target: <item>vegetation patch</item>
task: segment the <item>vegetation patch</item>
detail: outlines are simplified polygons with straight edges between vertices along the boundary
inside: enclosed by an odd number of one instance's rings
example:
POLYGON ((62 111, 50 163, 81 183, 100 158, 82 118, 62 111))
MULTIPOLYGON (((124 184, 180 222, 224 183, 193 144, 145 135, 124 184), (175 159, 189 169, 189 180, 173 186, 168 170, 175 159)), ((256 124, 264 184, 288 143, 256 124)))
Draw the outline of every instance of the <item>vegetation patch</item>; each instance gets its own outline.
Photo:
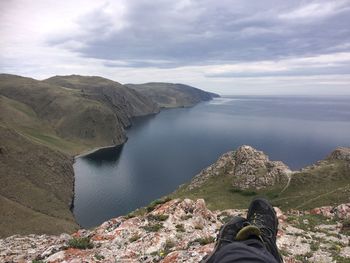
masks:
POLYGON ((320 243, 316 241, 312 241, 310 244, 310 248, 312 251, 316 251, 319 250, 320 246, 320 243))
POLYGON ((187 220, 193 217, 191 214, 188 214, 183 216, 182 215, 181 220, 187 220))
POLYGON ((136 215, 134 212, 131 212, 124 217, 127 219, 134 218, 136 215))
POLYGON ((156 215, 150 214, 147 216, 148 220, 163 221, 167 220, 169 216, 170 215, 162 214, 156 215))
POLYGON ((183 224, 178 224, 174 227, 176 227, 176 231, 179 232, 185 232, 185 229, 183 224))
POLYGON ((238 193, 244 196, 253 196, 257 195, 257 192, 252 190, 243 190, 238 188, 234 188, 229 191, 233 193, 238 193))
POLYGON ((103 260, 106 258, 104 256, 99 254, 95 254, 94 257, 95 259, 99 261, 99 260, 103 260))
POLYGON ((164 227, 163 226, 163 225, 158 223, 156 224, 150 224, 142 227, 145 231, 150 232, 157 232, 164 227))
POLYGON ((139 239, 140 239, 141 236, 137 234, 133 235, 129 240, 130 243, 137 241, 139 239))
POLYGON ((301 229, 309 231, 310 230, 316 232, 320 232, 320 230, 316 229, 316 226, 323 224, 335 224, 336 222, 335 220, 327 218, 321 215, 313 215, 309 214, 307 215, 303 215, 298 217, 297 220, 297 227, 301 229))
POLYGON ((155 200, 152 202, 151 203, 151 204, 146 207, 147 212, 149 212, 153 211, 156 207, 158 205, 163 204, 171 200, 171 198, 170 197, 166 197, 164 198, 155 200))
POLYGON ((93 244, 91 242, 89 237, 85 237, 83 238, 74 238, 68 241, 68 247, 72 248, 83 249, 89 249, 93 248, 93 244))
POLYGON ((285 189, 285 182, 280 183, 266 188, 257 190, 253 189, 243 190, 232 187, 232 178, 223 171, 220 175, 210 178, 199 187, 189 190, 187 185, 182 186, 169 196, 183 199, 188 198, 195 200, 201 198, 205 200, 208 208, 212 210, 239 209, 244 209, 248 207, 250 202, 256 196, 266 197, 273 205, 278 207, 285 211, 291 209, 307 210, 317 207, 328 205, 334 205, 347 202, 350 189, 349 181, 347 176, 350 172, 347 162, 339 160, 333 160, 331 161, 324 161, 320 164, 312 169, 307 169, 302 172, 293 173, 289 186, 285 189))
POLYGON ((204 227, 202 224, 198 223, 197 222, 194 226, 195 229, 198 230, 202 230, 204 227))
POLYGON ((190 242, 190 244, 197 243, 199 243, 201 245, 206 245, 214 242, 215 240, 215 238, 211 236, 207 237, 201 238, 198 238, 190 242))
POLYGON ((345 235, 350 236, 350 219, 347 219, 342 222, 342 227, 340 231, 340 233, 345 235))
POLYGON ((170 252, 171 248, 175 247, 176 243, 173 241, 169 239, 167 239, 164 245, 164 253, 167 254, 170 252))
POLYGON ((334 255, 333 258, 335 261, 335 262, 340 263, 349 263, 349 258, 346 258, 339 255, 334 255))

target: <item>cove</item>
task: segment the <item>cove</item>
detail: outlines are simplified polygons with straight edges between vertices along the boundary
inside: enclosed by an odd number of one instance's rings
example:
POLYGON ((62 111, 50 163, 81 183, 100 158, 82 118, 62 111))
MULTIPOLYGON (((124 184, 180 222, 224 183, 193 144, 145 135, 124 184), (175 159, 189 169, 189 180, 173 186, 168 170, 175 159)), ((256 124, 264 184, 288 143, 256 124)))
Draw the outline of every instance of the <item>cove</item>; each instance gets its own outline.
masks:
POLYGON ((307 97, 227 96, 196 105, 195 107, 164 110, 158 114, 135 119, 132 126, 127 132, 128 140, 124 145, 112 148, 103 149, 87 156, 77 158, 74 165, 75 175, 75 190, 74 213, 79 224, 85 228, 95 226, 111 218, 128 213, 139 207, 145 206, 153 200, 172 192, 180 185, 187 182, 202 169, 213 163, 222 154, 244 144, 250 145, 268 154, 271 160, 281 160, 295 170, 325 158, 336 146, 350 146, 350 97, 307 97))

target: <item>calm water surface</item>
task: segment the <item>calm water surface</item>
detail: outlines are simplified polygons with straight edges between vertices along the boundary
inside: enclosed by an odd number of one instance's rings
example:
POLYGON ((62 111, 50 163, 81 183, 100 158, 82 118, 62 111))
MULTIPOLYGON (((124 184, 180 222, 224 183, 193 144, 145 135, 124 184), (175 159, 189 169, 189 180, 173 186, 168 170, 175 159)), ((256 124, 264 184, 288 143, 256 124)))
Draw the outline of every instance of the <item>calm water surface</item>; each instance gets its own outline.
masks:
POLYGON ((267 153, 272 160, 281 160, 293 169, 297 169, 323 158, 337 146, 350 146, 350 97, 248 97, 224 97, 189 108, 166 110, 157 115, 134 120, 133 127, 128 130, 129 141, 123 146, 98 152, 87 157, 77 159, 74 166, 76 179, 76 192, 74 213, 79 223, 84 227, 96 226, 106 220, 129 212, 175 190, 177 186, 188 181, 202 169, 214 162, 220 155, 241 145, 248 144, 267 153))

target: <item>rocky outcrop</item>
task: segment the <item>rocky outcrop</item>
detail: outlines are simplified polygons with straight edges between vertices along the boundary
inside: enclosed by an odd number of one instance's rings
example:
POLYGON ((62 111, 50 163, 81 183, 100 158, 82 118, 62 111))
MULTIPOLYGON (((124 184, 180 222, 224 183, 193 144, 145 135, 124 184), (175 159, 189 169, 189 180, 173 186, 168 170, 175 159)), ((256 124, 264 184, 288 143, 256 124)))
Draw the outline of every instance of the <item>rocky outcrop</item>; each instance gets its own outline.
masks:
POLYGON ((350 147, 339 147, 331 153, 327 158, 327 160, 337 160, 350 161, 350 147))
MULTIPOLYGON (((247 210, 238 210, 232 209, 221 211, 211 211, 207 209, 203 200, 176 199, 157 206, 151 212, 133 217, 125 216, 112 219, 92 230, 80 230, 72 235, 63 234, 59 236, 36 235, 22 236, 13 236, 0 240, 0 262, 30 262, 34 260, 43 260, 47 262, 164 262, 198 262, 214 249, 214 240, 221 225, 232 216, 245 216, 247 210), (85 245, 77 249, 77 243, 82 240, 86 240, 85 245)), ((310 212, 292 211, 285 213, 275 207, 279 220, 279 228, 277 242, 286 262, 333 262, 337 260, 350 260, 349 241, 349 236, 344 228, 345 221, 335 221, 331 218, 321 218, 313 216, 310 212)))
POLYGON ((240 147, 235 151, 228 152, 223 155, 212 165, 205 169, 199 174, 194 177, 188 187, 190 190, 200 186, 201 185, 210 178, 221 175, 232 177, 232 186, 239 189, 261 189, 279 183, 286 183, 288 182, 291 171, 283 162, 277 161, 270 161, 267 155, 262 152, 255 149, 253 147, 244 145, 240 147))
POLYGON ((333 206, 325 206, 317 208, 312 209, 310 212, 312 214, 320 215, 325 216, 325 217, 334 219, 335 218, 346 220, 350 220, 350 203, 345 203, 347 204, 342 204, 335 207, 333 206))

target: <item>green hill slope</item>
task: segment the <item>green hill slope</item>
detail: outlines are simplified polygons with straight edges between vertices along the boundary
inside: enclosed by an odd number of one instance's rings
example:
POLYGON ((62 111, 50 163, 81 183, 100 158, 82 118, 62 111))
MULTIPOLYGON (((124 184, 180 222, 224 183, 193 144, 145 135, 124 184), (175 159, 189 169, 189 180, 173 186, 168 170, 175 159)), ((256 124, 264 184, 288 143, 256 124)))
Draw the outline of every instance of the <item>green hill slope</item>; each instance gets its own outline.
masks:
POLYGON ((54 234, 65 232, 71 232, 78 228, 74 218, 69 209, 72 203, 74 184, 73 168, 72 167, 73 160, 64 154, 37 143, 12 129, 0 125, 0 166, 1 176, 0 199, 0 236, 7 236, 13 234, 45 233, 54 234))
MULTIPOLYGON (((182 186, 169 196, 172 198, 189 198, 194 200, 200 198, 204 198, 209 208, 213 209, 246 208, 254 197, 258 195, 267 197, 273 204, 285 210, 292 209, 310 209, 316 207, 328 205, 335 205, 350 202, 350 148, 340 148, 334 151, 328 158, 313 165, 305 168, 300 171, 296 171, 289 174, 289 180, 275 180, 275 183, 261 187, 256 187, 257 178, 267 178, 271 177, 271 173, 269 174, 261 168, 261 159, 256 159, 255 163, 253 154, 249 157, 254 164, 250 166, 246 160, 240 164, 240 149, 226 154, 219 158, 217 162, 202 171, 189 183, 182 186), (250 187, 237 187, 236 180, 245 180, 250 177, 252 183, 250 187), (238 173, 242 167, 245 173, 238 173)), ((282 173, 279 178, 284 178, 282 173)))
POLYGON ((201 90, 184 84, 163 83, 151 82, 153 83, 137 84, 126 84, 126 86, 140 92, 154 101, 161 107, 167 108, 182 107, 189 107, 194 105, 202 101, 206 101, 219 96, 219 95, 201 90))
MULTIPOLYGON (((158 112, 158 108, 154 103, 137 92, 105 79, 75 76, 72 80, 80 82, 69 87, 55 84, 48 81, 41 81, 8 74, 0 74, 0 172, 0 204, 2 212, 0 218, 0 236, 4 236, 17 233, 46 233, 53 234, 72 231, 78 227, 70 210, 73 197, 74 179, 73 166, 73 155, 98 147, 120 144, 126 140, 125 127, 130 125, 130 118, 137 116, 158 112)), ((65 78, 55 77, 56 82, 65 78)), ((71 77, 66 77, 72 82, 71 77)))
POLYGON ((159 112, 159 108, 151 99, 132 89, 126 87, 117 82, 100 77, 92 76, 87 76, 71 75, 69 76, 55 76, 43 81, 45 83, 53 84, 57 86, 62 87, 80 92, 84 97, 98 101, 109 107, 118 117, 125 127, 131 125, 130 118, 137 116, 141 116, 159 112))
POLYGON ((80 91, 76 90, 67 89, 38 81, 32 79, 9 75, 0 75, 1 117, 3 123, 10 127, 14 128, 44 144, 70 154, 75 154, 93 147, 122 143, 126 139, 123 125, 116 115, 109 107, 98 101, 85 97, 80 91))
MULTIPOLYGON (((55 234, 72 231, 78 227, 70 210, 73 198, 74 180, 72 156, 99 147, 121 144, 126 141, 125 128, 131 125, 131 118, 160 112, 158 104, 152 100, 152 96, 148 96, 106 78, 73 75, 69 76, 56 76, 43 81, 9 74, 0 74, 0 207, 2 212, 0 216, 0 236, 5 236, 17 233, 44 233, 55 234)), ((195 90, 191 103, 196 103, 210 97, 196 96, 205 92, 195 90)), ((178 93, 167 94, 178 98, 178 93)), ((190 101, 188 92, 186 100, 190 101)))

